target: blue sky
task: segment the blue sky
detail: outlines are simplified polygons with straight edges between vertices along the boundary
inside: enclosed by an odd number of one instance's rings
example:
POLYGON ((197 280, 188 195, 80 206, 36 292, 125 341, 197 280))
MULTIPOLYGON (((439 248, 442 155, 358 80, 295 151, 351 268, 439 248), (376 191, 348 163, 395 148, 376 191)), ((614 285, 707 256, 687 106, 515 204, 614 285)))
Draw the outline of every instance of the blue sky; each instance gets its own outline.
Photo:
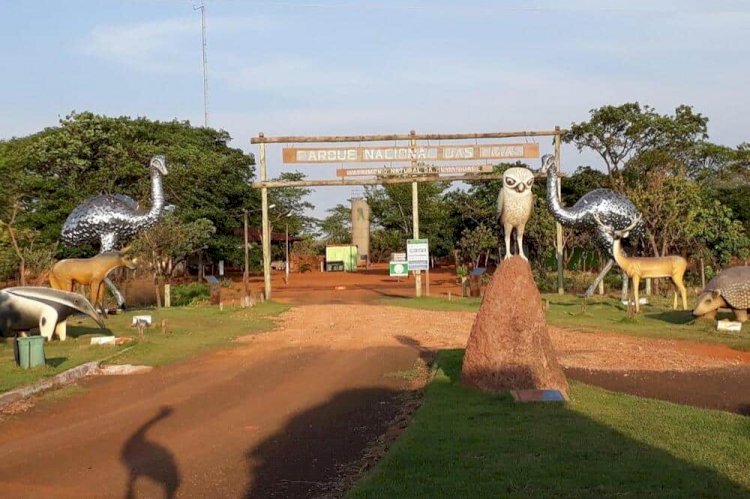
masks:
MULTIPOLYGON (((207 14, 209 86, 209 125, 229 131, 236 147, 255 152, 248 140, 262 130, 269 135, 339 134, 465 132, 547 129, 587 119, 590 108, 636 100, 666 114, 684 102, 710 118, 709 132, 713 141, 732 146, 748 140, 750 61, 750 4, 746 1, 540 1, 536 2, 442 1, 248 1, 206 0, 207 14)), ((167 120, 175 118, 203 123, 200 16, 191 0, 7 1, 0 2, 0 35, 5 70, 0 85, 0 138, 24 135, 54 124, 72 110, 167 120)), ((326 188, 313 194, 317 214, 352 195, 347 188, 326 188)), ((580 164, 599 165, 595 156, 563 148, 563 169, 570 171, 580 164)), ((313 178, 332 177, 335 167, 297 166, 313 178)), ((283 171, 280 148, 268 152, 271 176, 283 171)), ((542 141, 542 153, 547 152, 550 142, 542 141)))

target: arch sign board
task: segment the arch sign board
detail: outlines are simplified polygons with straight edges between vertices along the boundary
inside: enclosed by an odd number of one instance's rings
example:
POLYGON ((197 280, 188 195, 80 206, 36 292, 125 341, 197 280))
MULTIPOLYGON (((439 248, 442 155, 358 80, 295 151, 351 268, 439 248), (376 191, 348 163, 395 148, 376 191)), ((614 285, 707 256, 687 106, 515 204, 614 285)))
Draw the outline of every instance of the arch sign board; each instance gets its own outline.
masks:
POLYGON ((283 163, 330 163, 353 162, 385 162, 428 161, 479 160, 501 159, 534 158, 539 157, 539 145, 535 143, 524 143, 522 144, 490 144, 446 146, 415 146, 369 147, 365 146, 351 147, 303 148, 283 148, 283 163))
POLYGON ((368 146, 308 148, 287 147, 282 150, 283 163, 290 164, 362 163, 372 162, 387 163, 412 162, 413 166, 409 168, 380 167, 374 168, 337 169, 336 173, 338 177, 356 176, 413 175, 462 173, 485 173, 493 171, 491 165, 437 166, 424 166, 424 162, 434 162, 480 160, 484 161, 532 158, 539 158, 539 145, 535 143, 522 143, 520 144, 492 144, 441 146, 368 146))

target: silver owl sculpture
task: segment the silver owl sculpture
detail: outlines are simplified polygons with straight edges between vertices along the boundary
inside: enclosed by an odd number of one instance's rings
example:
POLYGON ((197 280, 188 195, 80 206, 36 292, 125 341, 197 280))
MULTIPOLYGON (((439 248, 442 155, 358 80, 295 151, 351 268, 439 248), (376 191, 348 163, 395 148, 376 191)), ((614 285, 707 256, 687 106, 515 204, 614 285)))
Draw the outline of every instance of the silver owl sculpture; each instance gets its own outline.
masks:
POLYGON ((515 228, 519 254, 523 259, 527 260, 523 250, 523 237, 525 226, 531 215, 534 203, 532 189, 534 178, 533 172, 523 167, 511 167, 504 172, 502 180, 502 186, 497 199, 497 216, 504 229, 505 253, 504 259, 508 259, 511 255, 511 231, 515 228))

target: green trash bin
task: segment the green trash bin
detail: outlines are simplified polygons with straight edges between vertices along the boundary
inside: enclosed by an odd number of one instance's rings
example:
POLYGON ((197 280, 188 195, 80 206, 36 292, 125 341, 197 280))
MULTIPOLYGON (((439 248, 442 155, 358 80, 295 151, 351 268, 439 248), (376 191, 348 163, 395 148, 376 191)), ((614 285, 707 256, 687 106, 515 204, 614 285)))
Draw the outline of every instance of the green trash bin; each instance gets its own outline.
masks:
POLYGON ((17 337, 15 345, 16 363, 22 368, 26 369, 46 365, 46 360, 44 350, 45 337, 41 336, 29 336, 27 337, 17 337))

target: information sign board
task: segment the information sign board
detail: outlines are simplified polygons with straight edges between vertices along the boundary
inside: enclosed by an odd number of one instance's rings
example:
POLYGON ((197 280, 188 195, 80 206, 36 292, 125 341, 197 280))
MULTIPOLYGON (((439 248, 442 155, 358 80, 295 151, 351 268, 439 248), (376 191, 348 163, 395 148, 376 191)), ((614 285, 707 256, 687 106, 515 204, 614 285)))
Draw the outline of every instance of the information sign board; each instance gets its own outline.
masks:
POLYGON ((429 245, 427 239, 409 239, 407 242, 407 259, 409 263, 409 270, 429 270, 429 245))

